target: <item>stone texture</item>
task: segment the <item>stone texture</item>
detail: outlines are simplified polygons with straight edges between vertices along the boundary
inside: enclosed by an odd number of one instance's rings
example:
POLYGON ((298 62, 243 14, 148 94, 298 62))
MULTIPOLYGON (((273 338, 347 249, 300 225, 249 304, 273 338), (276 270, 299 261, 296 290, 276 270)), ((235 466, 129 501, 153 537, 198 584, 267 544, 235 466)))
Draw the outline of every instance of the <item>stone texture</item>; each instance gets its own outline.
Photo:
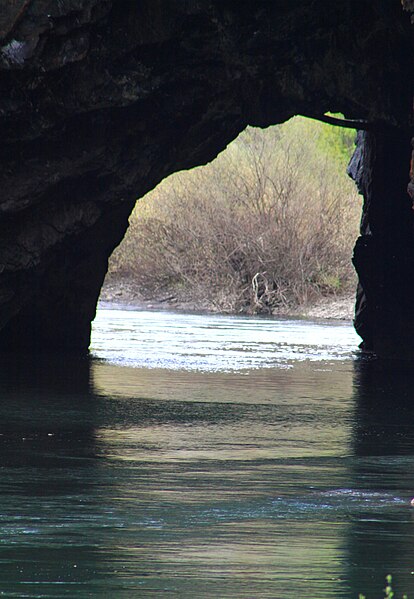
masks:
POLYGON ((349 170, 364 197, 363 216, 361 222, 361 235, 355 247, 353 261, 359 276, 360 286, 357 298, 355 325, 364 342, 364 349, 373 350, 381 356, 394 357, 414 357, 414 326, 413 311, 414 289, 414 247, 412 202, 407 191, 410 176, 411 138, 410 130, 379 126, 374 130, 359 135, 358 146, 349 170))
POLYGON ((412 126, 412 79, 413 39, 408 0, 403 8, 398 0, 337 0, 259 1, 211 0, 125 0, 0 0, 0 185, 0 347, 6 350, 35 349, 85 350, 88 344, 90 324, 110 253, 123 236, 133 202, 170 173, 209 161, 249 124, 263 127, 283 121, 295 114, 319 116, 328 111, 343 112, 347 118, 363 120, 405 132, 412 126))

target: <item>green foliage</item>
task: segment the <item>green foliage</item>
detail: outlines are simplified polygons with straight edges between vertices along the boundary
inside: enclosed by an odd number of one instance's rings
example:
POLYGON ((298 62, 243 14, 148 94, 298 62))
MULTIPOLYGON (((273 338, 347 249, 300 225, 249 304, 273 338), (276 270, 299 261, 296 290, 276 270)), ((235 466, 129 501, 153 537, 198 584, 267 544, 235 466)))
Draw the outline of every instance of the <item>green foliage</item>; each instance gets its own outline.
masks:
MULTIPOLYGON (((322 152, 326 153, 332 160, 336 161, 341 168, 345 168, 351 157, 354 149, 356 134, 355 130, 332 126, 325 126, 320 122, 318 140, 317 142, 322 152)), ((341 117, 344 115, 333 114, 331 116, 341 117)))
POLYGON ((355 131, 338 127, 324 128, 321 131, 319 142, 321 149, 327 153, 331 158, 339 163, 341 167, 348 164, 354 149, 356 135, 355 131))
MULTIPOLYGON (((334 165, 339 176, 344 174, 347 165, 351 157, 355 146, 356 132, 355 130, 327 124, 311 119, 307 119, 303 117, 295 117, 281 126, 282 130, 287 136, 292 137, 297 136, 301 138, 303 143, 310 143, 314 148, 315 153, 319 158, 323 157, 329 159, 334 165)), ((340 118, 344 115, 336 114, 331 115, 340 118)))

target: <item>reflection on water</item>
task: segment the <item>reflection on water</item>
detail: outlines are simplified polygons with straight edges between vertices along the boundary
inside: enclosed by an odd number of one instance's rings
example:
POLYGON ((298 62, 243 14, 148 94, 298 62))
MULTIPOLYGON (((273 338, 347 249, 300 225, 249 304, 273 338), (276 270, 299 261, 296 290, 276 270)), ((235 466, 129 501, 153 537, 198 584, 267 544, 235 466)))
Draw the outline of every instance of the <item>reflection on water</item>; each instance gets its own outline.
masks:
MULTIPOLYGON (((383 372, 376 364, 357 360, 351 346, 352 330, 347 325, 317 325, 311 323, 260 319, 261 332, 254 348, 246 339, 246 318, 237 341, 238 318, 228 320, 231 360, 225 356, 222 327, 215 334, 216 318, 202 317, 209 341, 208 360, 195 358, 185 372, 185 352, 191 353, 191 334, 187 330, 183 349, 178 342, 160 349, 164 367, 142 368, 141 355, 128 350, 124 364, 114 334, 110 315, 106 345, 104 320, 100 321, 91 360, 2 362, 0 385, 0 592, 9 597, 145 597, 178 596, 188 598, 351 598, 364 591, 369 597, 381 596, 384 575, 392 570, 402 590, 411 593, 414 588, 413 514, 408 501, 414 493, 413 374, 402 371, 383 372), (318 326, 323 327, 325 338, 334 337, 341 348, 334 350, 323 345, 319 360, 314 336, 318 326), (277 347, 272 357, 268 337, 273 330, 277 347), (301 327, 301 358, 291 358, 297 347, 301 327), (287 348, 284 356, 279 336, 281 328, 287 348), (174 353, 182 366, 170 368, 174 353), (251 368, 247 367, 242 354, 249 353, 251 368), (292 329, 292 347, 288 347, 290 325, 292 329), (267 357, 261 362, 261 343, 267 357), (237 343, 244 351, 233 352, 237 343)), ((187 327, 187 316, 168 316, 174 328, 187 327)), ((196 347, 207 346, 198 322, 196 347)), ((127 347, 136 330, 121 330, 127 347)), ((140 336, 150 337, 141 322, 140 336)))
POLYGON ((376 572, 386 570, 397 574, 400 592, 408 592, 410 597, 414 592, 414 553, 413 549, 414 521, 414 510, 406 506, 414 494, 414 374, 409 365, 385 364, 373 362, 356 362, 354 380, 355 392, 355 416, 352 447, 355 455, 354 478, 368 490, 386 490, 395 497, 403 498, 405 502, 403 509, 393 510, 383 518, 375 514, 363 514, 354 524, 353 534, 360 539, 359 544, 350 539, 354 562, 366 562, 363 569, 357 572, 358 579, 365 588, 370 588, 370 584, 376 572))

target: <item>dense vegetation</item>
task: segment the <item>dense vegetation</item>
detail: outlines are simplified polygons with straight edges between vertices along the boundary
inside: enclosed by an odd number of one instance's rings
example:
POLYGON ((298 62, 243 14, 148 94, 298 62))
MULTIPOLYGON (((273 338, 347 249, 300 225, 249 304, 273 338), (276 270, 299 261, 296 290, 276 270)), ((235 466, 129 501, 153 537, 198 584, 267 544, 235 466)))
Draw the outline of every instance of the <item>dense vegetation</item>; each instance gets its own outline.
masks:
POLYGON ((264 130, 248 128, 209 165, 173 175, 138 202, 130 220, 129 233, 111 259, 110 276, 114 278, 133 279, 148 297, 157 297, 168 294, 219 310, 274 313, 280 310, 309 303, 322 296, 348 293, 355 286, 355 277, 350 259, 358 228, 360 204, 354 185, 344 172, 352 150, 355 132, 296 117, 287 123, 264 130))

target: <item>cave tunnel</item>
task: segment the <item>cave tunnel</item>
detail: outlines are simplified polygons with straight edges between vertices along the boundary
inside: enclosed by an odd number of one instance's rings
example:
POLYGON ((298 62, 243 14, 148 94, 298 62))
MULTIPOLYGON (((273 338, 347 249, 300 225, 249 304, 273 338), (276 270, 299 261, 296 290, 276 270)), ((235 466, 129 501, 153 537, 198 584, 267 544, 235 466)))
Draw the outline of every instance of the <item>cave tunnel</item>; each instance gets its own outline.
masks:
POLYGON ((245 0, 141 0, 67 0, 63 2, 0 0, 0 153, 1 169, 0 232, 0 350, 8 352, 20 351, 87 352, 91 327, 110 254, 123 238, 135 201, 173 172, 209 162, 248 125, 268 127, 298 114, 323 120, 326 113, 342 113, 350 125, 360 130, 350 172, 364 198, 361 232, 352 258, 359 277, 355 325, 365 348, 385 358, 414 356, 414 241, 410 170, 413 130, 413 35, 414 3, 410 0, 297 0, 245 0))

